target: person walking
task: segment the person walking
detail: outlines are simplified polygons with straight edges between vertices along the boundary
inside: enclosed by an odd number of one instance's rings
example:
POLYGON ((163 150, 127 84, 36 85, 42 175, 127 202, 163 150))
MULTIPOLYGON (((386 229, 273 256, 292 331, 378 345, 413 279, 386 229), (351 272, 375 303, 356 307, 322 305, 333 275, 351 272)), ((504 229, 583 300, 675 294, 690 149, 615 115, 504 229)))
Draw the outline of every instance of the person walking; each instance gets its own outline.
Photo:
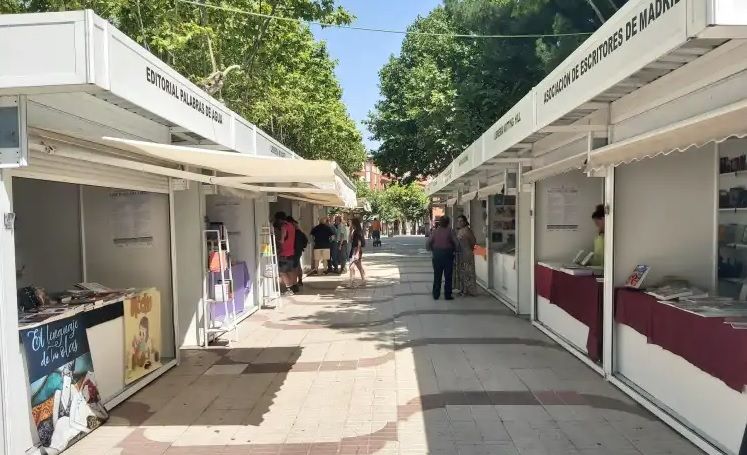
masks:
POLYGON ((350 231, 347 221, 343 220, 341 216, 337 216, 336 221, 337 227, 337 239, 339 246, 339 250, 338 254, 340 269, 340 274, 345 273, 347 268, 346 266, 349 256, 349 247, 350 231))
POLYGON ((373 221, 371 226, 372 230, 371 236, 373 241, 373 246, 381 246, 381 223, 377 217, 373 221))
POLYGON ((348 258, 341 256, 341 228, 342 220, 340 215, 336 215, 334 219, 334 224, 331 226, 334 234, 333 240, 331 246, 331 262, 332 272, 337 274, 341 273, 341 268, 345 268, 343 264, 348 258))
POLYGON ((362 284, 365 285, 366 281, 365 272, 362 265, 362 259, 363 249, 365 245, 364 234, 360 220, 357 218, 352 218, 351 223, 349 268, 350 280, 350 286, 355 287, 354 279, 355 277, 355 268, 357 268, 360 274, 362 284))
POLYGON ((450 221, 447 216, 443 216, 439 220, 436 227, 427 241, 426 248, 432 252, 432 262, 434 274, 433 288, 432 293, 434 299, 439 299, 441 294, 442 280, 444 281, 444 294, 446 300, 453 300, 452 291, 452 285, 454 261, 454 253, 458 246, 458 241, 453 231, 450 227, 450 221))
POLYGON ((305 249, 308 244, 308 238, 301 229, 299 223, 292 216, 288 216, 287 219, 295 228, 295 242, 294 246, 295 250, 294 261, 296 276, 296 283, 299 288, 303 286, 303 269, 301 265, 301 258, 305 249))
POLYGON ((456 251, 456 261, 455 286, 459 291, 459 295, 475 296, 477 291, 475 265, 474 248, 477 242, 466 216, 460 215, 457 219, 457 233, 458 247, 456 251))
POLYGON ((313 259, 314 263, 311 273, 319 273, 319 263, 321 262, 323 268, 325 264, 325 261, 330 262, 330 255, 331 241, 334 236, 334 233, 332 229, 328 224, 328 219, 325 217, 321 217, 318 225, 313 228, 310 233, 314 243, 313 250, 313 259))
POLYGON ((295 248, 295 228, 287 219, 285 212, 277 212, 274 217, 274 224, 278 234, 278 238, 276 241, 278 245, 278 269, 281 280, 286 288, 285 295, 292 295, 299 290, 296 281, 296 268, 294 264, 295 248))

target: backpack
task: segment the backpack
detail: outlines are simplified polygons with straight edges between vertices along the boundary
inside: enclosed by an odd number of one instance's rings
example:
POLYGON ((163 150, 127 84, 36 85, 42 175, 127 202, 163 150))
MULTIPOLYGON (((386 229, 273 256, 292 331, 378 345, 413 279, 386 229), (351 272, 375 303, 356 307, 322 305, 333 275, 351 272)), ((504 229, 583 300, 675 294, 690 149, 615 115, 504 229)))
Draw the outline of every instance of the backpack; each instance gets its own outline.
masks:
POLYGON ((295 243, 294 245, 296 253, 300 253, 304 251, 308 244, 308 238, 300 229, 296 229, 295 234, 295 243))

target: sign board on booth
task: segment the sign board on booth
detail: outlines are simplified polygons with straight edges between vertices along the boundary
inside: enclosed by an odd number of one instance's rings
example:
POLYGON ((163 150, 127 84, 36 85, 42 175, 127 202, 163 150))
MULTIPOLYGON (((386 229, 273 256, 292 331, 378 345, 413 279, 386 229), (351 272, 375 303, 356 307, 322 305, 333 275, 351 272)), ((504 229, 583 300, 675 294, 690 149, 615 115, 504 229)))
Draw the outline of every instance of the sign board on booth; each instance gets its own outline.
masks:
POLYGON ((100 425, 109 417, 102 404, 95 379, 84 319, 81 314, 74 316, 20 331, 21 342, 23 346, 29 380, 33 423, 36 427, 41 445, 52 453, 58 453, 100 425))
POLYGON ((687 17, 686 12, 687 0, 631 0, 617 14, 603 25, 535 88, 536 129, 543 128, 590 99, 608 89, 687 41, 687 17))
POLYGON ((158 369, 161 365, 162 342, 161 331, 161 314, 160 293, 155 289, 148 289, 124 301, 125 365, 125 383, 128 384, 158 369))
POLYGON ((483 162, 495 157, 509 148, 514 146, 522 140, 531 135, 534 130, 534 114, 533 91, 530 91, 495 123, 488 130, 485 138, 483 162))

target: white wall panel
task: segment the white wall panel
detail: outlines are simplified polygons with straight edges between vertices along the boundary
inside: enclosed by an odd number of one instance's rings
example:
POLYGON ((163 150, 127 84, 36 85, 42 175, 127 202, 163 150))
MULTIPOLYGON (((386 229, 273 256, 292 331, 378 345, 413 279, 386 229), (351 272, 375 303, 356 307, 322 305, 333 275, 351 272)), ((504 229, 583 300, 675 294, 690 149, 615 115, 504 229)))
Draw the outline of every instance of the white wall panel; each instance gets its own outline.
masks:
POLYGON ((536 191, 537 203, 535 209, 535 253, 538 261, 553 262, 570 262, 579 250, 592 250, 597 231, 591 216, 596 206, 604 202, 604 180, 600 178, 590 178, 580 171, 573 171, 568 173, 546 179, 536 183, 536 191), (573 231, 564 230, 560 231, 547 230, 548 217, 547 208, 547 189, 561 185, 574 186, 579 189, 576 204, 578 215, 578 229, 573 231))
POLYGON ((614 285, 622 285, 637 263, 651 266, 647 282, 654 283, 667 275, 676 275, 690 280, 695 285, 713 289, 716 264, 715 244, 716 228, 716 172, 715 147, 711 144, 703 148, 650 159, 617 167, 615 177, 615 264, 614 285))
POLYGON ((16 267, 24 268, 17 286, 39 286, 50 292, 62 291, 83 280, 82 269, 79 199, 79 189, 78 185, 19 178, 13 178, 13 203, 16 216, 15 244, 16 250, 16 267))
POLYGON ((89 281, 98 282, 111 287, 156 287, 161 293, 161 320, 164 358, 173 357, 175 353, 174 338, 173 301, 170 244, 169 204, 168 195, 160 194, 150 194, 150 214, 152 223, 153 245, 148 247, 118 247, 113 243, 111 189, 107 188, 84 186, 83 191, 83 204, 86 251, 85 260, 89 281))
POLYGON ((192 181, 187 191, 174 191, 175 239, 176 255, 177 287, 175 291, 178 297, 178 305, 179 329, 180 333, 176 334, 176 346, 198 346, 200 342, 201 316, 200 301, 202 297, 202 268, 205 263, 202 246, 202 237, 204 206, 204 197, 200 191, 200 184, 192 181))

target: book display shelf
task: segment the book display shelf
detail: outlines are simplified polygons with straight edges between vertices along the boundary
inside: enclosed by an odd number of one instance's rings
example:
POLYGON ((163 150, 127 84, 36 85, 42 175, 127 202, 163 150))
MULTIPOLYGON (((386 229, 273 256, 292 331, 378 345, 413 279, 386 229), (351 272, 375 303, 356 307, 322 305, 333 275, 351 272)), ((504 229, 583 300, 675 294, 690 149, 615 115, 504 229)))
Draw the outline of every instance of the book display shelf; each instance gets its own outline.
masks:
POLYGON ((719 165, 718 186, 719 190, 718 237, 718 260, 717 264, 718 294, 743 300, 747 297, 747 270, 745 270, 745 262, 747 255, 747 148, 743 149, 738 147, 720 147, 718 151, 719 157, 719 165))
POLYGON ((492 208, 493 212, 491 231, 491 246, 494 251, 505 254, 514 254, 516 246, 516 196, 499 194, 494 196, 492 208))

